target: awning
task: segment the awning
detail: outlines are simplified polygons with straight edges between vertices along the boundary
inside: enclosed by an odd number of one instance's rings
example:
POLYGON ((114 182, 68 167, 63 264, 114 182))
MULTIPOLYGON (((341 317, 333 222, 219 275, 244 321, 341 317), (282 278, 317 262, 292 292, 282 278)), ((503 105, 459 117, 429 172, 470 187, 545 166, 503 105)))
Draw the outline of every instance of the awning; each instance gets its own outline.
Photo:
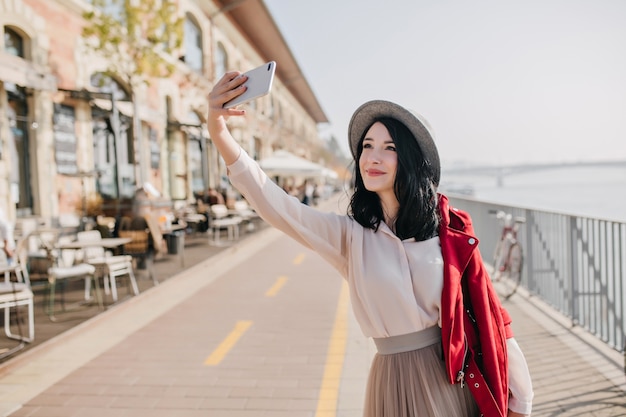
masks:
POLYGON ((337 179, 338 177, 338 173, 333 170, 326 168, 325 167, 323 174, 324 177, 332 179, 337 179))
POLYGON ((43 91, 57 91, 56 79, 53 75, 44 69, 37 66, 31 62, 0 50, 0 81, 12 83, 20 86, 43 91))
POLYGON ((260 161, 259 163, 262 169, 270 176, 295 176, 318 177, 324 177, 328 168, 292 154, 284 150, 278 150, 271 156, 260 161))
MULTIPOLYGON (((115 101, 116 107, 120 113, 128 117, 133 117, 134 113, 133 104, 127 101, 115 101)), ((112 105, 111 100, 105 99, 91 99, 92 103, 97 107, 103 110, 112 111, 112 105)))

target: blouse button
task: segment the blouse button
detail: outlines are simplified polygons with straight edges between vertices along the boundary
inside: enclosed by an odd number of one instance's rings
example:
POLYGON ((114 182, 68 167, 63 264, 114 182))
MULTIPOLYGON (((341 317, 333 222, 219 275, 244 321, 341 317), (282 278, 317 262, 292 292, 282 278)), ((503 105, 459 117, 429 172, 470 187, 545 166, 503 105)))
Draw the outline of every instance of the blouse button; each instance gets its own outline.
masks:
POLYGON ((477 383, 473 386, 475 386, 475 388, 479 388, 479 384, 477 383))
POLYGON ((474 378, 474 374, 472 373, 470 373, 469 376, 470 378, 474 378))
POLYGON ((468 242, 470 245, 474 245, 476 243, 476 239, 472 238, 471 237, 468 241, 468 242))

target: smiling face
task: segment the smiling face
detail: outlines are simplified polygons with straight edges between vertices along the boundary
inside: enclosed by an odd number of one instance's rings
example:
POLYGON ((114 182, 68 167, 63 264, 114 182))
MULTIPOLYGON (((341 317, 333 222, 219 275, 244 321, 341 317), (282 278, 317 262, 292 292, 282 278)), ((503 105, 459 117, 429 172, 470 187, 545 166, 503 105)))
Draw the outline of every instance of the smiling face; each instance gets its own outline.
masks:
POLYGON ((362 144, 362 152, 359 159, 359 168, 365 188, 369 191, 374 192, 384 201, 390 198, 396 199, 394 189, 394 184, 398 165, 398 161, 395 144, 386 127, 381 122, 376 122, 369 128, 364 137, 362 144))

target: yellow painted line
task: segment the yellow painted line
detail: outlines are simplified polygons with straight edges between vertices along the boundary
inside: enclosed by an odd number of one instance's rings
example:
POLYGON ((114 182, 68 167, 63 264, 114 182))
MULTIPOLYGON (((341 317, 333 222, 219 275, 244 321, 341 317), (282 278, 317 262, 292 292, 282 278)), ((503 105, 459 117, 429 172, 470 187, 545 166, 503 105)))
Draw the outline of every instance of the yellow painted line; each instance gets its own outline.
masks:
POLYGON ((305 255, 304 253, 300 253, 295 259, 294 257, 293 263, 294 265, 298 265, 303 262, 304 258, 305 260, 305 255))
POLYGON ((266 298, 267 297, 271 297, 275 296, 278 292, 285 284, 288 279, 286 276, 281 276, 277 278, 277 279, 270 289, 265 293, 266 298))
POLYGON ((322 380, 315 417, 336 417, 341 375, 346 352, 347 338, 347 324, 349 297, 348 287, 346 281, 343 281, 343 285, 340 293, 336 315, 331 337, 329 344, 323 379, 322 380))
POLYGON ((235 328, 231 332, 213 352, 207 358, 203 364, 210 366, 218 365, 232 348, 236 343, 239 339, 252 324, 252 321, 239 321, 235 324, 235 328))

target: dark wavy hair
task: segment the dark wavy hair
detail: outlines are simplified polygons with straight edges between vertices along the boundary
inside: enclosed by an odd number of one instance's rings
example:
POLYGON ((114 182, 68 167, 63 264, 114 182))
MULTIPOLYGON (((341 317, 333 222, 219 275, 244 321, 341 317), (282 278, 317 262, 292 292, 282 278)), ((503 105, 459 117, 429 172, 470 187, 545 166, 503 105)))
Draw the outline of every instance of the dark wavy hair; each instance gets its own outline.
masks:
MULTIPOLYGON (((372 124, 379 122, 385 126, 394 142, 396 149, 398 163, 394 186, 395 195, 399 203, 399 208, 395 222, 395 233, 401 239, 415 238, 419 242, 436 236, 439 223, 437 189, 434 180, 434 173, 430 165, 425 160, 414 136, 404 124, 392 118, 384 117, 375 120, 372 124)), ((348 210, 348 214, 363 227, 377 230, 384 216, 381 202, 377 194, 366 189, 359 168, 359 162, 363 149, 363 140, 369 128, 369 126, 363 133, 359 141, 354 171, 355 185, 348 210)))

